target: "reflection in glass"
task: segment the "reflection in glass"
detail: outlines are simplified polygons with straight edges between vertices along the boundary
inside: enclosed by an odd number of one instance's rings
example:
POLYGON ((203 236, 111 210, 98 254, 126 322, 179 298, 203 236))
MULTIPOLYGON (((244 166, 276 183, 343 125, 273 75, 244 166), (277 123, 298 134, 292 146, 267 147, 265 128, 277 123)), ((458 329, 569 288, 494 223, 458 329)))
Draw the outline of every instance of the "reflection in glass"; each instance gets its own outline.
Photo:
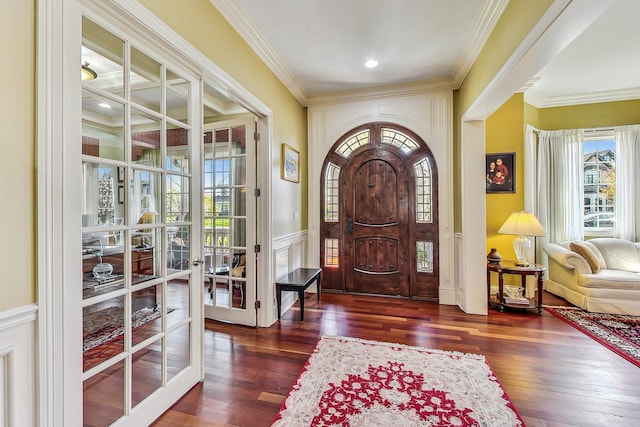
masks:
POLYGON ((124 108, 123 104, 117 102, 89 92, 83 90, 82 109, 82 154, 120 161, 124 160, 125 133, 123 125, 124 121, 124 108))
POLYGON ((190 178, 185 176, 166 174, 166 198, 165 203, 166 221, 167 223, 188 221, 190 216, 190 203, 189 198, 190 182, 190 178))
POLYGON ((150 224, 159 223, 162 205, 158 203, 161 199, 162 182, 161 181, 161 174, 140 169, 135 168, 131 170, 130 183, 130 202, 128 205, 130 216, 130 222, 133 224, 150 224))
POLYGON ((83 308, 83 372, 102 363, 124 351, 124 296, 120 296, 98 303, 83 308))
POLYGON ((233 155, 242 154, 246 154, 246 136, 245 125, 237 127, 231 128, 231 132, 232 136, 231 141, 231 149, 232 147, 231 154, 233 155))
POLYGON ((234 209, 233 210, 232 215, 237 216, 246 216, 246 188, 235 188, 231 191, 233 191, 233 205, 234 209))
POLYGON ((189 157, 189 144, 190 130, 185 129, 170 125, 169 124, 166 132, 167 148, 167 155, 165 165, 165 167, 168 171, 186 173, 190 172, 189 157))
POLYGON ((95 375, 83 382, 83 425, 97 427, 109 426, 124 415, 124 384, 125 362, 123 360, 106 369, 98 375, 95 375))
POLYGON ((132 161, 140 165, 155 167, 161 167, 160 146, 160 135, 161 121, 132 109, 131 116, 132 125, 135 126, 135 131, 132 130, 132 134, 131 157, 132 161))
POLYGON ((162 271, 160 267, 162 258, 161 228, 146 228, 142 229, 133 229, 131 241, 131 284, 135 285, 161 276, 162 271))
POLYGON ((131 101, 157 112, 161 112, 161 64, 132 46, 131 51, 131 66, 130 79, 131 101))
POLYGON ((81 60, 82 64, 90 68, 96 75, 95 79, 83 80, 83 85, 90 87, 95 87, 108 92, 122 96, 124 91, 123 87, 124 42, 106 30, 85 17, 82 18, 82 34, 83 40, 82 45, 81 60))
POLYGON ((242 247, 246 246, 246 218, 235 218, 231 220, 231 228, 233 232, 232 246, 242 247))
POLYGON ((167 255, 167 268, 173 270, 184 270, 190 268, 190 250, 189 246, 190 226, 181 226, 179 227, 167 227, 168 242, 167 255))
MULTIPOLYGON (((124 187, 124 177, 121 183, 120 178, 124 176, 124 168, 101 163, 87 162, 83 162, 83 166, 82 185, 83 183, 82 215, 83 227, 109 226, 110 227, 122 225, 124 213, 124 203, 120 203, 120 187, 124 187)), ((110 235, 111 240, 103 241, 103 245, 115 245, 114 239, 118 236, 115 234, 110 235)))
POLYGON ((234 185, 246 185, 246 157, 236 157, 231 159, 231 165, 233 181, 231 184, 234 185))
POLYGON ((190 301, 189 284, 190 276, 186 275, 179 278, 175 278, 167 282, 167 329, 187 319, 191 316, 190 309, 190 301))
POLYGON ((166 114, 170 117, 187 124, 189 124, 188 115, 189 86, 188 81, 167 68, 166 77, 166 114))
POLYGON ((154 285, 132 292, 132 312, 131 316, 132 328, 132 347, 155 335, 162 332, 162 285, 154 285))
POLYGON ((191 323, 187 323, 174 331, 170 332, 166 338, 167 344, 167 380, 171 381, 175 376, 186 368, 190 366, 191 355, 190 350, 191 347, 190 340, 191 323))
POLYGON ((162 339, 159 339, 151 344, 137 351, 132 355, 131 390, 132 408, 141 402, 159 388, 161 387, 162 381, 162 339))
POLYGON ((87 299, 120 289, 124 288, 124 247, 120 242, 120 234, 125 232, 93 232, 82 234, 82 280, 83 286, 82 291, 83 299, 87 299))

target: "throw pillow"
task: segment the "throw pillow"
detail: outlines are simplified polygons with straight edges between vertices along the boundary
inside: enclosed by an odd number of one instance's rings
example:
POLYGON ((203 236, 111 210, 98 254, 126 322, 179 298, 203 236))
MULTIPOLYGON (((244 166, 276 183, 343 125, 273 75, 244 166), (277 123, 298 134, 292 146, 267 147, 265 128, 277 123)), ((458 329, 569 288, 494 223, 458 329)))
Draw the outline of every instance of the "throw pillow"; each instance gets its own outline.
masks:
POLYGON ((584 242, 577 241, 570 243, 570 249, 575 252, 582 256, 586 260, 594 274, 604 267, 601 263, 597 256, 591 248, 584 242))

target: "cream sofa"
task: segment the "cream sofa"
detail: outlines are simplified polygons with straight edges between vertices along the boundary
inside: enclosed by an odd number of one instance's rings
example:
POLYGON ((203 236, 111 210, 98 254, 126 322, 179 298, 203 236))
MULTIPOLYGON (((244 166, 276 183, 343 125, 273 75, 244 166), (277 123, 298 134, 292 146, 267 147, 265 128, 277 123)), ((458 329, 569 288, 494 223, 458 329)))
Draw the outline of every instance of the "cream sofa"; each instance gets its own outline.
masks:
POLYGON ((548 255, 548 273, 544 289, 587 311, 595 312, 640 315, 640 244, 620 239, 610 238, 598 238, 585 241, 571 241, 545 244, 544 250, 548 255))

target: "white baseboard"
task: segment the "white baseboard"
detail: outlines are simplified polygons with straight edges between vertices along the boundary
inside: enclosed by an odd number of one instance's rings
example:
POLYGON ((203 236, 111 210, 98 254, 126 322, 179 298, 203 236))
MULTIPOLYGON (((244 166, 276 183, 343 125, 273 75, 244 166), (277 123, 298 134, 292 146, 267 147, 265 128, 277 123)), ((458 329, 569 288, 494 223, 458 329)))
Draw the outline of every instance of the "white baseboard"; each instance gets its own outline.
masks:
POLYGON ((28 427, 37 425, 37 314, 38 307, 34 304, 25 306, 0 313, 0 427, 9 427, 20 426, 28 427))

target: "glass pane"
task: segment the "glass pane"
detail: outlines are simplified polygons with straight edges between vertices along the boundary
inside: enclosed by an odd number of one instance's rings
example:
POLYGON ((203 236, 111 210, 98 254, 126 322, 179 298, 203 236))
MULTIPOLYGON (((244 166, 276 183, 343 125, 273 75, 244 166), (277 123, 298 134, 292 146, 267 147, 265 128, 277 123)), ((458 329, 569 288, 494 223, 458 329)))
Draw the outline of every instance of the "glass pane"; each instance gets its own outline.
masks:
POLYGON ((82 78, 84 86, 91 87, 95 87, 108 92, 122 96, 124 92, 123 87, 124 42, 109 32, 83 16, 83 24, 82 33, 83 37, 81 59, 83 67, 82 78))
POLYGON ((82 235, 83 257, 82 271, 83 285, 82 294, 84 299, 90 298, 120 289, 124 288, 124 244, 114 245, 107 244, 111 241, 115 241, 114 235, 118 235, 123 232, 110 233, 106 232, 95 232, 93 233, 86 233, 82 235))
POLYGON ((421 223, 431 223, 432 219, 431 210, 432 210, 431 195, 432 190, 430 165, 426 158, 414 165, 416 177, 416 222, 421 223))
POLYGON ((132 231, 131 248, 131 284, 136 285, 141 283, 161 276, 162 272, 161 268, 162 252, 161 228, 147 228, 143 229, 135 229, 132 231))
POLYGON ((230 133, 228 128, 224 129, 217 129, 215 132, 215 157, 219 158, 220 157, 229 157, 229 137, 230 133))
POLYGON ((125 361, 120 361, 102 372, 88 379, 83 382, 83 426, 99 427, 108 426, 124 415, 124 385, 125 361))
POLYGON ((161 65, 159 63, 137 49, 132 47, 130 52, 131 58, 130 87, 132 101, 157 112, 161 111, 161 65))
POLYGON ((325 241, 325 266, 330 267, 337 267, 339 264, 339 239, 327 238, 325 241))
POLYGON ((124 151, 125 135, 123 126, 124 120, 124 108, 123 104, 108 99, 91 93, 83 90, 82 109, 82 154, 120 161, 124 161, 124 151))
POLYGON ((430 273, 433 272, 433 242, 427 241, 416 241, 416 248, 417 270, 419 272, 426 272, 430 273))
POLYGON ((162 206, 159 202, 161 198, 162 183, 160 173, 151 172, 140 169, 133 168, 130 178, 130 201, 128 205, 130 216, 130 224, 153 224, 160 222, 160 210, 162 206))
POLYGON ((120 296, 98 303, 83 308, 83 372, 123 352, 124 350, 124 296, 120 296))
POLYGON ((338 222, 339 214, 339 183, 340 167, 330 163, 327 166, 325 177, 325 222, 338 222))
POLYGON ((390 144, 400 148, 403 152, 408 153, 413 151, 417 149, 418 145, 413 139, 402 133, 396 130, 391 129, 387 128, 382 128, 382 143, 390 144))
POLYGON ((231 159, 231 166, 233 181, 230 185, 246 185, 246 157, 235 157, 231 159))
POLYGON ((214 298, 214 291, 215 293, 215 304, 216 306, 229 308, 229 281, 228 277, 224 277, 216 276, 213 280, 209 289, 210 298, 214 298))
POLYGON ((244 247, 246 246, 246 219, 242 218, 235 219, 231 219, 232 241, 231 246, 244 247))
POLYGON ((166 114, 171 117, 184 123, 189 123, 188 116, 189 85, 187 81, 170 70, 167 70, 166 77, 166 114))
POLYGON ((133 109, 131 113, 132 131, 131 160, 136 164, 154 167, 161 167, 160 146, 160 136, 161 124, 160 120, 144 114, 133 109))
POLYGON ((369 144, 369 130, 365 130, 348 138, 341 144, 339 146, 335 151, 339 154, 346 158, 348 158, 351 153, 358 148, 364 145, 369 144))
POLYGON ((246 216, 246 188, 236 188, 232 190, 233 192, 233 210, 231 214, 235 216, 246 216))
POLYGON ((166 204, 165 208, 166 216, 166 223, 181 222, 188 221, 190 217, 190 203, 189 198, 190 182, 190 178, 183 176, 166 174, 166 204))
POLYGON ((243 126, 235 127, 231 129, 232 138, 231 139, 231 155, 243 154, 247 153, 246 152, 246 132, 244 124, 243 126))
POLYGON ((167 151, 167 155, 165 165, 166 169, 173 172, 178 172, 187 173, 190 171, 189 158, 189 143, 190 131, 185 129, 172 126, 168 126, 166 137, 167 151))
POLYGON ((132 327, 132 347, 155 335, 162 332, 162 285, 159 284, 151 286, 132 292, 132 313, 131 317, 132 327))
MULTIPOLYGON (((120 178, 124 176, 124 168, 101 163, 83 162, 82 173, 83 192, 82 197, 82 227, 111 227, 123 225, 124 203, 120 203, 120 196, 124 196, 124 181, 120 182, 120 178)), ((120 235, 112 233, 109 240, 102 240, 103 245, 116 245, 115 239, 120 235)))
POLYGON ((189 284, 190 276, 186 275, 179 278, 173 279, 167 282, 167 329, 187 319, 191 316, 190 309, 190 295, 189 284))
POLYGON ((232 287, 231 296, 232 294, 231 303, 233 308, 245 309, 246 307, 245 295, 246 291, 246 281, 240 280, 232 280, 232 287))
POLYGON ((190 339, 191 323, 188 323, 173 331, 167 335, 167 380, 170 381, 179 373, 190 365, 190 360, 191 356, 190 351, 190 339))
POLYGON ((167 258, 167 268, 171 270, 184 270, 190 268, 190 250, 189 245, 190 227, 186 226, 182 226, 180 227, 168 227, 167 232, 168 239, 167 258))
POLYGON ((134 353, 132 357, 132 383, 131 387, 132 399, 132 407, 141 402, 159 388, 162 386, 162 339, 160 339, 134 353))

